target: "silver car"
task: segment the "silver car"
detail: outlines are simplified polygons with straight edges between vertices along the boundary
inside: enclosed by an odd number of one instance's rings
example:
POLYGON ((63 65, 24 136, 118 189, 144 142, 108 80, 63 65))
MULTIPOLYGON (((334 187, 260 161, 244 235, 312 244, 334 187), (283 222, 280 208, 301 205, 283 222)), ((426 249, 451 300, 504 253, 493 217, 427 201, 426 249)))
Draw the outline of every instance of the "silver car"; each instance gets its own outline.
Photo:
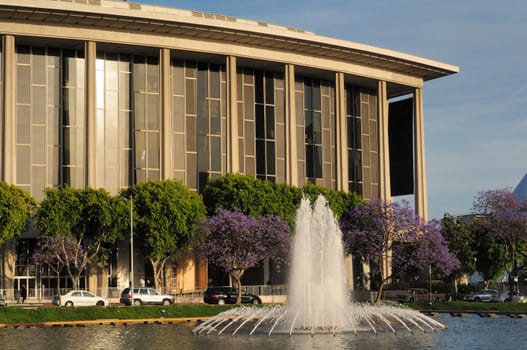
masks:
POLYGON ((138 288, 134 288, 131 293, 129 288, 127 288, 122 291, 120 298, 120 302, 126 305, 137 305, 150 304, 169 305, 174 303, 174 297, 171 295, 162 294, 158 292, 153 288, 143 287, 138 288))
POLYGON ((485 289, 487 290, 482 290, 472 294, 468 295, 464 298, 465 301, 478 302, 495 302, 499 301, 499 296, 500 294, 498 290, 492 289, 485 289))

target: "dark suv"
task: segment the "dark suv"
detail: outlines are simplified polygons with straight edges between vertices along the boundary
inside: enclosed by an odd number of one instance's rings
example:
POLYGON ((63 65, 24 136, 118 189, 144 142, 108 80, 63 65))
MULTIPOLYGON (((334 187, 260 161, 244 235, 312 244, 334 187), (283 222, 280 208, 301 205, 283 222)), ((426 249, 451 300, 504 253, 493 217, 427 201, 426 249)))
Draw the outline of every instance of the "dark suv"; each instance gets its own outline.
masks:
MULTIPOLYGON (((236 303, 238 291, 236 288, 228 287, 210 287, 205 291, 204 296, 204 302, 210 304, 217 304, 221 305, 226 304, 232 304, 236 303)), ((248 293, 242 291, 242 303, 261 304, 261 299, 256 295, 248 293)))

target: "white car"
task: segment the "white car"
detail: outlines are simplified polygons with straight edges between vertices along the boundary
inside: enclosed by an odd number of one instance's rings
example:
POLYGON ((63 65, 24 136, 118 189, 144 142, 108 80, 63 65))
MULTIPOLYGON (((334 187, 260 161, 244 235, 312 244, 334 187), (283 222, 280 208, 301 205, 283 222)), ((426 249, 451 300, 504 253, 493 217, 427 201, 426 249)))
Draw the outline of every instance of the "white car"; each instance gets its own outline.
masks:
POLYGON ((90 292, 82 290, 72 290, 62 295, 54 296, 52 301, 53 305, 70 307, 73 306, 105 306, 109 305, 108 301, 101 297, 97 296, 90 292))

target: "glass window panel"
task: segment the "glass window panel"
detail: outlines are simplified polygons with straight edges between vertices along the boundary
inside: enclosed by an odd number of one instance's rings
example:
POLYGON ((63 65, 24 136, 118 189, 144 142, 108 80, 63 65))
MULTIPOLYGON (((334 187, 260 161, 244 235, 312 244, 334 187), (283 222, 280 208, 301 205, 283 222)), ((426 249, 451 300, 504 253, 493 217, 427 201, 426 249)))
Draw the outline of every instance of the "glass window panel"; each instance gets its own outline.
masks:
POLYGON ((211 144, 211 171, 214 171, 221 172, 222 169, 221 164, 221 137, 212 137, 210 138, 211 144))
POLYGON ((120 72, 119 77, 119 98, 118 105, 120 109, 130 109, 130 98, 131 94, 130 87, 130 74, 128 73, 124 73, 120 72))
POLYGON ((276 118, 278 123, 285 123, 285 110, 284 95, 284 91, 282 90, 275 90, 276 94, 275 107, 276 105, 276 118))
POLYGON ((28 46, 23 46, 21 45, 16 47, 16 53, 17 55, 16 60, 17 58, 17 63, 26 64, 30 64, 30 47, 28 46))
POLYGON ((155 94, 147 94, 147 110, 146 114, 148 129, 151 130, 160 130, 159 121, 160 118, 159 113, 159 95, 155 94))
POLYGON ((305 146, 306 154, 306 176, 311 178, 314 177, 314 168, 313 149, 314 146, 308 144, 305 146))
POLYGON ((133 91, 137 93, 138 92, 146 92, 145 72, 146 68, 144 63, 141 63, 141 61, 144 61, 144 57, 136 56, 134 56, 133 73, 133 91))
POLYGON ((218 100, 210 100, 210 130, 211 134, 217 134, 215 135, 221 134, 221 127, 220 106, 220 101, 218 100))
POLYGON ((160 179, 160 171, 158 170, 148 170, 147 172, 148 180, 155 181, 159 181, 160 179))
POLYGON ((117 110, 118 108, 118 91, 116 90, 107 90, 105 94, 105 109, 107 110, 111 109, 112 110, 117 110))
POLYGON ((260 138, 261 139, 265 138, 265 117, 264 106, 260 104, 256 104, 255 106, 256 122, 256 138, 260 138))
POLYGON ((208 105, 208 101, 205 99, 203 99, 199 101, 198 109, 198 116, 197 120, 198 124, 198 134, 201 135, 208 135, 209 131, 208 105))
POLYGON ((322 147, 318 146, 314 146, 313 149, 314 169, 315 177, 320 178, 322 178, 322 147))
POLYGON ((308 79, 305 80, 304 93, 304 108, 307 109, 311 110, 313 107, 313 99, 312 95, 313 91, 312 90, 311 81, 308 79))
POLYGON ((215 64, 211 64, 210 67, 210 97, 213 98, 220 98, 220 78, 219 69, 220 69, 219 65, 215 64))
POLYGON ((33 48, 32 56, 32 84, 46 84, 46 69, 47 65, 46 60, 46 53, 44 48, 33 48))
POLYGON ((185 93, 186 105, 186 112, 187 116, 188 114, 195 115, 196 113, 196 106, 197 102, 196 97, 196 81, 191 79, 187 79, 186 82, 186 89, 185 93))
POLYGON ((274 86, 273 73, 271 72, 266 72, 265 75, 265 103, 268 104, 274 104, 274 86))
POLYGON ((208 171, 209 169, 209 138, 206 136, 198 136, 197 139, 197 148, 198 146, 197 152, 198 162, 197 167, 198 165, 198 171, 208 171))
POLYGON ((179 132, 183 133, 184 131, 184 97, 180 96, 176 96, 174 97, 173 98, 173 102, 172 106, 173 110, 173 123, 172 127, 174 132, 179 132))
POLYGON ((360 149, 361 147, 361 119, 359 118, 353 118, 354 120, 354 148, 360 149))
POLYGON ((46 131, 45 126, 32 126, 32 135, 31 139, 32 153, 32 160, 33 164, 46 164, 46 131))
POLYGON ((21 105, 17 105, 16 110, 16 138, 17 136, 16 143, 19 144, 30 144, 30 114, 29 110, 30 110, 29 106, 21 105))
POLYGON ((106 60, 105 69, 105 82, 106 88, 107 90, 118 91, 118 72, 119 72, 118 68, 119 66, 117 61, 114 61, 106 60))
POLYGON ((36 194, 37 193, 42 193, 44 189, 45 189, 47 184, 46 181, 46 167, 44 166, 34 166, 32 169, 32 184, 31 182, 32 188, 32 193, 36 194))
POLYGON ((135 93, 135 97, 134 101, 135 107, 135 117, 134 115, 135 129, 138 130, 142 130, 146 129, 145 120, 145 94, 137 93, 135 93))
POLYGON ((267 169, 266 174, 269 175, 274 175, 275 173, 275 142, 273 141, 267 141, 266 144, 266 149, 267 153, 266 157, 267 163, 267 169))
POLYGON ((274 106, 266 106, 266 138, 269 139, 274 139, 275 137, 275 133, 274 112, 274 106))
POLYGON ((186 136, 187 144, 186 149, 187 147, 187 152, 195 152, 196 150, 196 118, 194 117, 187 117, 186 128, 187 129, 186 136))
POLYGON ((180 170, 184 170, 185 168, 185 139, 183 135, 174 135, 174 154, 173 160, 174 162, 174 168, 180 170))
POLYGON ((311 144, 315 143, 314 142, 313 135, 313 118, 312 113, 310 110, 306 110, 305 113, 305 135, 306 143, 311 144))
POLYGON ((319 81, 315 81, 313 82, 312 101, 312 109, 315 110, 321 110, 321 98, 320 83, 319 81))
POLYGON ((48 134, 48 144, 59 145, 60 141, 59 140, 59 133, 60 129, 59 122, 59 114, 60 112, 58 107, 48 107, 48 122, 46 126, 48 134))
POLYGON ((263 140, 256 140, 256 173, 259 174, 266 174, 266 158, 265 141, 263 140))
POLYGON ((148 59, 147 74, 147 91, 150 92, 159 92, 159 71, 158 58, 153 57, 149 57, 148 59))
POLYGON ((121 142, 121 144, 125 147, 131 147, 130 142, 130 120, 131 112, 127 111, 120 111, 119 114, 119 135, 121 142))
POLYGON ((105 105, 105 92, 104 75, 104 71, 97 70, 96 73, 96 108, 101 109, 103 109, 105 105))
POLYGON ((197 66, 195 62, 187 61, 185 63, 185 76, 189 78, 196 78, 197 76, 197 66))
POLYGON ((17 172, 16 171, 17 177, 17 184, 30 184, 31 165, 30 156, 30 146, 20 146, 20 145, 16 147, 16 152, 17 152, 16 156, 17 172))
POLYGON ((160 169, 160 138, 159 133, 151 132, 148 135, 148 161, 147 168, 160 169))
POLYGON ((143 132, 136 131, 135 134, 135 168, 145 168, 146 166, 146 146, 145 133, 143 132))
POLYGON ((184 82, 185 84, 183 62, 179 60, 172 60, 171 72, 172 76, 171 78, 172 94, 175 95, 184 95, 184 82))
POLYGON ((313 112, 312 124, 313 136, 313 143, 316 144, 321 144, 322 142, 322 133, 321 116, 320 112, 313 112))
POLYGON ((16 83, 17 89, 17 95, 16 99, 18 103, 25 103, 30 104, 30 66, 22 66, 18 65, 17 68, 17 76, 16 83))
POLYGON ((263 72, 259 71, 255 71, 255 82, 254 86, 255 96, 255 102, 258 103, 263 103, 265 102, 264 97, 264 85, 263 72))
POLYGON ((198 63, 198 83, 197 81, 198 87, 197 86, 198 90, 197 89, 198 95, 198 99, 203 99, 207 97, 208 95, 208 68, 206 64, 204 64, 200 63, 199 65, 198 63))

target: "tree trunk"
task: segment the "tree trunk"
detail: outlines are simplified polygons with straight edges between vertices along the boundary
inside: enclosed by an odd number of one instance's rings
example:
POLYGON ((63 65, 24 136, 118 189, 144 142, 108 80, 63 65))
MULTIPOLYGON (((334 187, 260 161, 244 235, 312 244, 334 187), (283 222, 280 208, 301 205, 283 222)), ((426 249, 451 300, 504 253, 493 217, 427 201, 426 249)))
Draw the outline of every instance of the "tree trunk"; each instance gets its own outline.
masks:
POLYGON ((235 271, 232 275, 233 278, 235 279, 237 291, 237 297, 236 304, 240 305, 242 303, 242 299, 241 297, 242 293, 242 289, 241 278, 243 275, 244 271, 235 271))

